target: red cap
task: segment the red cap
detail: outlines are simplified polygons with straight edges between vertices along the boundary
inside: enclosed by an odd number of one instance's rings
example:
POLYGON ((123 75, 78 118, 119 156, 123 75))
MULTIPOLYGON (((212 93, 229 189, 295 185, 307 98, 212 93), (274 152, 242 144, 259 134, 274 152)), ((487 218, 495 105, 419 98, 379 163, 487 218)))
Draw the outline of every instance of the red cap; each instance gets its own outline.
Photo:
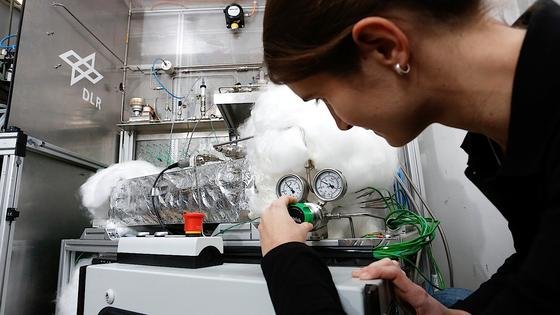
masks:
POLYGON ((184 224, 184 228, 185 234, 201 234, 203 229, 203 222, 205 215, 204 213, 192 212, 184 212, 183 214, 184 224))

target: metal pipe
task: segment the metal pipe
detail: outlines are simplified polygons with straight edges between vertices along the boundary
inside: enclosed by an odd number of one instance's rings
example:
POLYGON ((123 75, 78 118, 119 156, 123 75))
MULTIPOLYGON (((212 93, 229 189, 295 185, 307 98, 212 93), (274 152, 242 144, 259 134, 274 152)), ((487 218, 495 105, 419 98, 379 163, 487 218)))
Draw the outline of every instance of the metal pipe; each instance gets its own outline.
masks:
MULTIPOLYGON (((311 178, 311 170, 315 168, 312 160, 310 159, 306 162, 305 166, 306 172, 306 179, 308 183, 312 183, 311 178)), ((315 193, 313 187, 313 185, 309 185, 309 190, 313 193, 315 193)))
MULTIPOLYGON (((448 263, 449 272, 450 280, 450 286, 453 287, 454 285, 454 278, 453 265, 449 247, 445 233, 441 225, 437 226, 439 232, 441 236, 448 263)), ((419 198, 421 202, 428 212, 432 218, 436 218, 435 217, 431 209, 427 204, 415 186, 406 170, 405 170, 401 163, 401 168, 410 185, 419 198)))
POLYGON ((251 84, 247 85, 243 85, 225 86, 219 87, 218 90, 219 93, 223 93, 222 90, 223 89, 237 89, 250 88, 248 89, 260 88, 261 86, 262 85, 254 84, 251 84))
POLYGON ((351 234, 352 238, 356 238, 354 223, 352 217, 348 217, 349 223, 350 221, 351 234))
MULTIPOLYGON (((206 78, 225 77, 231 77, 233 82, 237 81, 237 76, 233 74, 221 73, 216 73, 214 74, 204 74, 205 79, 206 78)), ((203 76, 194 72, 191 72, 193 73, 182 75, 175 75, 172 80, 182 79, 186 79, 199 78, 203 76)))
POLYGON ((336 214, 330 214, 325 217, 333 219, 339 219, 351 217, 358 217, 363 216, 370 217, 382 220, 386 221, 384 220, 387 218, 383 217, 374 215, 369 213, 364 212, 362 213, 352 213, 344 214, 340 213, 336 214))
POLYGON ((122 88, 122 95, 121 114, 120 119, 121 123, 124 123, 124 114, 126 106, 126 92, 127 66, 129 50, 129 43, 131 23, 132 7, 132 0, 129 0, 129 9, 127 25, 127 29, 125 39, 125 57, 123 69, 122 88))
POLYGON ((76 21, 107 50, 108 51, 118 60, 124 65, 126 63, 115 53, 100 39, 82 22, 64 5, 60 3, 55 2, 51 2, 51 6, 58 7, 62 7, 66 12, 70 14, 75 21, 76 21))
MULTIPOLYGON (((133 10, 133 14, 155 14, 178 13, 213 13, 216 11, 223 12, 223 7, 207 7, 203 8, 168 9, 151 10, 147 9, 139 9, 133 10)), ((257 6, 256 11, 263 11, 266 7, 262 5, 261 6, 257 6)))
POLYGON ((223 71, 228 71, 245 72, 253 70, 258 70, 262 69, 263 65, 253 66, 246 66, 242 65, 240 66, 232 66, 230 67, 222 66, 194 67, 188 67, 188 69, 180 70, 178 71, 181 73, 187 74, 189 73, 196 72, 200 72, 223 71))
POLYGON ((329 214, 324 217, 328 220, 348 219, 350 224, 352 238, 356 238, 355 229, 353 219, 353 217, 363 217, 363 216, 376 218, 385 221, 385 217, 376 216, 369 213, 361 213, 343 214, 337 213, 339 214, 329 214))
POLYGON ((231 141, 214 145, 213 147, 216 148, 223 146, 240 142, 249 140, 254 138, 254 136, 249 136, 251 137, 247 137, 231 141))
MULTIPOLYGON (((253 70, 259 70, 263 68, 263 64, 259 63, 253 63, 249 64, 225 64, 209 65, 187 66, 176 66, 175 69, 177 73, 190 74, 188 73, 199 72, 224 71, 230 71, 243 72, 253 70)), ((129 71, 136 72, 141 72, 144 74, 152 75, 152 65, 128 65, 127 67, 129 71), (149 71, 145 74, 144 71, 149 71)), ((162 69, 157 67, 154 70, 158 71, 162 69)))
POLYGON ((416 282, 418 277, 418 271, 420 268, 420 260, 422 255, 423 249, 420 249, 416 256, 416 260, 415 263, 416 267, 414 271, 413 279, 415 279, 412 281, 416 282))
MULTIPOLYGON (((12 29, 13 12, 14 6, 14 1, 16 0, 11 0, 10 3, 9 17, 8 31, 8 36, 11 35, 12 29)), ((8 37, 6 46, 10 46, 10 37, 8 37)), ((21 17, 20 18, 21 20, 21 17)), ((19 34, 18 35, 19 37, 19 34)))
POLYGON ((26 145, 29 150, 61 160, 86 168, 93 170, 97 170, 102 169, 107 167, 107 165, 76 154, 59 147, 46 142, 36 138, 29 136, 26 145))

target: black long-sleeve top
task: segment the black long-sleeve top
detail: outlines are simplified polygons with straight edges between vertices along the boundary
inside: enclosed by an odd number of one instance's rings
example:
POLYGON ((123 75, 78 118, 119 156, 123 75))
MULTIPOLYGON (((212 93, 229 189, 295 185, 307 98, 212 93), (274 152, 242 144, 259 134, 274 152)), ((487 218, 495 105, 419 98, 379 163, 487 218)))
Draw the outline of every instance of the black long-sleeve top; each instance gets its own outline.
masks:
POLYGON ((462 146, 469 155, 468 165, 465 174, 498 209, 507 221, 512 235, 516 252, 508 258, 495 274, 468 298, 458 303, 454 307, 475 314, 559 314, 560 310, 556 300, 560 294, 560 270, 555 259, 559 256, 555 250, 560 249, 560 235, 557 231, 560 218, 560 6, 550 0, 539 1, 521 17, 518 24, 527 28, 514 80, 507 151, 503 153, 496 144, 482 135, 468 134, 462 146))
MULTIPOLYGON (((560 6, 550 0, 540 0, 523 15, 520 22, 527 30, 517 67, 514 81, 507 151, 504 153, 496 143, 483 135, 472 133, 467 134, 462 146, 469 156, 468 165, 465 174, 498 209, 506 219, 514 241, 515 252, 494 275, 468 298, 456 304, 453 308, 464 310, 472 314, 560 314, 560 307, 557 303, 560 292, 560 269, 556 260, 560 246, 560 112, 560 6)), ((277 314, 344 314, 341 304, 327 267, 309 248, 302 244, 290 243, 275 248, 264 257, 261 264, 277 314), (307 299, 309 292, 313 299, 307 299)))

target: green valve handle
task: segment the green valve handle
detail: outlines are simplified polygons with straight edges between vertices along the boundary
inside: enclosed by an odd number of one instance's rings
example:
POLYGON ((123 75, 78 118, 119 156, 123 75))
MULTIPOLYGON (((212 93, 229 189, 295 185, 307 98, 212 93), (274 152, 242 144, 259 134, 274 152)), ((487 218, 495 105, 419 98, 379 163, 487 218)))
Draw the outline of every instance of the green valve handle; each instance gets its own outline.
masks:
POLYGON ((294 203, 296 204, 292 204, 288 205, 288 211, 290 215, 294 220, 296 223, 300 224, 304 222, 307 222, 313 224, 315 223, 315 217, 312 210, 311 210, 309 206, 304 203, 294 203))

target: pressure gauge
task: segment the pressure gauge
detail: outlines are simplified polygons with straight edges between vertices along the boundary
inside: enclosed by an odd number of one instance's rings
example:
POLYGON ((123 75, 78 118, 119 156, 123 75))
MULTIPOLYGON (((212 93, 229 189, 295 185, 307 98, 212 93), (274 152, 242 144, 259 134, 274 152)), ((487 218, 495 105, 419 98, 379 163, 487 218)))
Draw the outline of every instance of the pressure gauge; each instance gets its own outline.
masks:
POLYGON ((224 10, 225 17, 226 21, 226 25, 228 29, 236 30, 244 27, 245 23, 245 17, 243 9, 239 4, 234 3, 227 6, 224 10))
POLYGON ((306 198, 308 194, 309 190, 309 185, 305 179, 297 175, 293 174, 288 175, 284 176, 277 182, 276 191, 278 197, 285 196, 291 196, 295 198, 299 202, 303 202, 306 198))
POLYGON ((335 201, 343 197, 347 190, 347 182, 341 171, 333 169, 323 169, 316 174, 313 181, 313 187, 315 195, 321 200, 325 202, 335 201))
POLYGON ((228 7, 227 13, 230 17, 234 18, 239 16, 241 12, 241 10, 239 6, 233 5, 228 7))

